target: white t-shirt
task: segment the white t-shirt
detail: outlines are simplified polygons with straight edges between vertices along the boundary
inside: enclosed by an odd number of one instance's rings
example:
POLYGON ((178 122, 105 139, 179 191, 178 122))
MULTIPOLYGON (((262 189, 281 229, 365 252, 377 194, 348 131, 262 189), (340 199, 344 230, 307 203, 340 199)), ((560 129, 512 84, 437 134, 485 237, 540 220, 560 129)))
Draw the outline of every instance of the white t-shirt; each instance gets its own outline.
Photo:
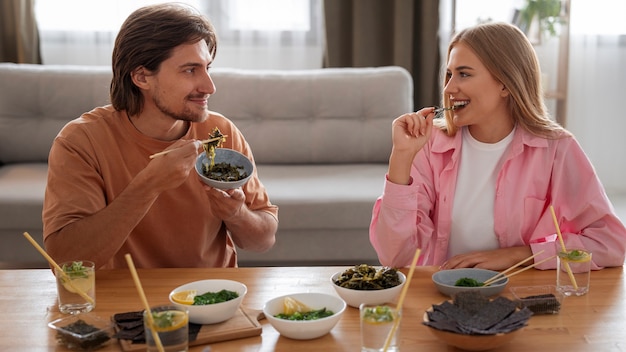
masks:
POLYGON ((448 258, 458 254, 467 253, 472 251, 496 249, 500 247, 494 231, 494 212, 495 188, 502 156, 513 138, 514 130, 506 137, 497 143, 482 143, 473 138, 466 127, 461 129, 463 139, 459 169, 452 213, 452 223, 448 251, 448 258))

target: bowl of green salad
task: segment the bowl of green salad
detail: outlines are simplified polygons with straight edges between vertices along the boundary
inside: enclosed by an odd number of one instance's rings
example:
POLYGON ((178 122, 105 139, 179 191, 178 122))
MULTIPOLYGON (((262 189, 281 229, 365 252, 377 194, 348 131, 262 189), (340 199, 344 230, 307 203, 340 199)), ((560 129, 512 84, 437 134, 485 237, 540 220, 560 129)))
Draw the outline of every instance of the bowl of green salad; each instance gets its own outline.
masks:
POLYGON ((243 299, 247 292, 247 287, 242 283, 232 280, 210 279, 197 281, 185 284, 176 288, 170 292, 169 297, 170 301, 176 306, 184 308, 188 310, 189 318, 189 322, 197 324, 214 324, 222 322, 232 318, 240 307, 243 299))
POLYGON ((476 268, 460 268, 458 269, 440 270, 432 275, 432 280, 440 293, 452 297, 459 292, 470 291, 476 291, 487 297, 493 296, 501 293, 510 280, 506 276, 488 285, 482 284, 488 280, 499 274, 499 272, 491 270, 476 268))
POLYGON ((263 308, 263 312, 265 317, 270 323, 282 336, 293 339, 301 340, 316 339, 329 333, 337 323, 346 309, 347 305, 345 301, 339 297, 331 294, 309 292, 307 293, 296 293, 273 298, 266 303, 263 308))

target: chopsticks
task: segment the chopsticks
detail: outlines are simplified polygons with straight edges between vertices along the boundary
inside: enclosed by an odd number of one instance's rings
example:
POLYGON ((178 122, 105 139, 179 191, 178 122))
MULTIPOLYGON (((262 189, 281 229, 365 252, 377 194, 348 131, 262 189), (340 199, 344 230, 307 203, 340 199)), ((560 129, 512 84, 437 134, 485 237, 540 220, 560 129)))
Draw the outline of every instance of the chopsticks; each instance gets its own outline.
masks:
MULTIPOLYGON (((149 156, 150 159, 167 154, 179 148, 174 148, 172 149, 164 150, 164 151, 153 154, 149 156)), ((221 136, 213 138, 200 141, 201 144, 204 144, 219 140, 225 137, 227 137, 227 135, 222 135, 224 136, 221 136)))
POLYGON ((135 284, 138 293, 146 311, 145 315, 148 319, 148 324, 154 340, 156 345, 159 352, 164 352, 163 346, 157 331, 154 328, 154 322, 150 307, 141 284, 133 261, 131 255, 127 253, 125 257, 135 284))
POLYGON ((396 306, 396 312, 397 316, 395 317, 393 326, 387 336, 383 350, 383 352, 386 352, 397 329, 399 325, 401 317, 401 314, 400 314, 405 297, 416 266, 419 257, 421 252, 421 248, 417 248, 413 260, 412 260, 408 275, 404 286, 401 292, 398 302, 396 306))
POLYGON ((544 252, 543 250, 517 263, 505 270, 487 280, 483 283, 483 286, 487 286, 492 283, 502 278, 505 274, 531 259, 532 259, 540 254, 544 252))
POLYGON ((542 251, 522 261, 510 268, 498 274, 487 280, 483 284, 483 286, 487 286, 498 280, 505 278, 509 278, 531 268, 532 268, 555 258, 557 256, 552 256, 533 264, 523 268, 510 274, 502 276, 503 274, 520 265, 524 262, 543 252, 542 251))
POLYGON ((63 277, 63 278, 74 290, 78 294, 84 299, 91 304, 95 305, 94 300, 82 290, 74 285, 71 279, 59 265, 55 262, 51 256, 47 254, 43 248, 36 242, 28 232, 24 232, 23 234, 26 238, 44 257, 55 269, 55 272, 59 272, 63 277))

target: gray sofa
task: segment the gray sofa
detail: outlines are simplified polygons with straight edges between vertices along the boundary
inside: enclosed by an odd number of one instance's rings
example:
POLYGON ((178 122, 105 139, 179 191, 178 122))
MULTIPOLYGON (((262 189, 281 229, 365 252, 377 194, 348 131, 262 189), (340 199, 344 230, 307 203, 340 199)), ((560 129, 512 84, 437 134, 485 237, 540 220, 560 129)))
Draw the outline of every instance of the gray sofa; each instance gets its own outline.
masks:
MULTIPOLYGON (((254 152, 260 178, 267 188, 273 203, 280 206, 276 247, 263 254, 240 251, 240 266, 379 264, 376 255, 369 242, 368 229, 373 202, 381 192, 391 145, 390 132, 392 119, 412 109, 412 80, 407 71, 398 67, 374 68, 349 68, 289 71, 243 70, 220 68, 211 69, 218 90, 209 100, 209 108, 222 113, 235 122, 247 138, 254 152)), ((53 139, 65 123, 96 106, 107 104, 111 72, 109 67, 59 66, 0 63, 0 267, 33 267, 46 266, 43 258, 21 234, 26 230, 41 243, 42 239, 41 211, 46 181, 48 152, 53 139)))

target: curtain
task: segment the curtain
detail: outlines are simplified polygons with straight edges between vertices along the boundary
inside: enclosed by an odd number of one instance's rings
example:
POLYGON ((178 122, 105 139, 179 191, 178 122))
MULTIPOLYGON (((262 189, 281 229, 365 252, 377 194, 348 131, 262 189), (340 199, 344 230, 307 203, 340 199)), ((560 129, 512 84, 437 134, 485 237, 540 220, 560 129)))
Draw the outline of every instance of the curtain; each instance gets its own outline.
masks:
POLYGON ((34 10, 34 0, 6 0, 0 2, 0 62, 28 63, 41 64, 41 59, 39 47, 39 35, 34 10))
MULTIPOLYGON (((178 0, 191 5, 206 15, 215 27, 218 37, 218 52, 213 67, 233 67, 247 69, 308 69, 321 67, 323 48, 322 6, 319 0, 178 0)), ((160 0, 38 0, 36 9, 41 33, 43 59, 47 64, 110 65, 114 41, 121 24, 132 11, 147 4, 164 2, 160 0)))
POLYGON ((403 67, 411 73, 414 83, 414 105, 416 109, 427 106, 440 104, 440 61, 438 31, 439 27, 439 0, 420 1, 416 0, 325 0, 324 5, 326 36, 326 50, 324 58, 324 67, 366 67, 396 65, 403 67))
POLYGON ((626 129, 626 114, 622 103, 626 89, 626 22, 622 19, 626 9, 626 3, 621 0, 598 0, 591 2, 572 1, 571 7, 569 73, 567 112, 568 129, 574 133, 593 164, 608 193, 626 195, 626 162, 622 153, 626 148, 626 139, 623 134, 626 129))

